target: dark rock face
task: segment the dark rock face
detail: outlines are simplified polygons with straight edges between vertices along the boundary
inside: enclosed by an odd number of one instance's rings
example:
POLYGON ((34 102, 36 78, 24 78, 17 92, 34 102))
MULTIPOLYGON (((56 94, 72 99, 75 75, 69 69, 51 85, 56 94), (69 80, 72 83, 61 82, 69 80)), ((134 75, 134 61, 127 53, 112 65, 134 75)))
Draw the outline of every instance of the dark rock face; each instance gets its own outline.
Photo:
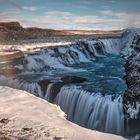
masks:
POLYGON ((53 103, 55 98, 60 91, 63 86, 67 84, 74 83, 81 83, 85 81, 86 81, 86 79, 81 77, 75 76, 65 76, 61 78, 62 82, 57 82, 53 83, 49 80, 44 80, 38 81, 38 85, 39 85, 41 89, 43 94, 43 98, 44 98, 50 102, 51 102, 53 103))
MULTIPOLYGON (((0 41, 12 41, 17 40, 30 39, 34 39, 46 36, 49 36, 55 33, 56 35, 57 33, 57 31, 51 30, 52 29, 47 29, 31 28, 23 28, 20 24, 19 22, 4 22, 0 23, 0 41)), ((58 30, 58 33, 62 33, 60 32, 58 30)))
POLYGON ((20 24, 19 22, 6 22, 8 23, 4 22, 1 22, 0 25, 0 31, 3 31, 5 29, 3 28, 1 27, 6 27, 4 28, 8 30, 19 31, 23 30, 23 28, 20 24))
POLYGON ((64 85, 64 83, 62 82, 57 82, 53 84, 48 94, 49 94, 47 99, 48 101, 53 103, 55 98, 61 89, 64 85))
POLYGON ((127 132, 128 135, 133 135, 140 134, 140 99, 140 36, 136 35, 135 36, 133 42, 131 46, 133 50, 132 54, 128 59, 125 65, 126 76, 124 78, 126 81, 126 85, 127 83, 128 88, 125 92, 123 100, 124 104, 124 112, 126 116, 125 125, 127 132))
POLYGON ((38 81, 38 83, 44 95, 46 94, 46 89, 47 91, 48 85, 52 82, 49 80, 40 80, 42 81, 38 81))
POLYGON ((86 81, 86 79, 81 77, 75 76, 65 76, 61 78, 62 81, 67 84, 70 83, 81 83, 86 81))
POLYGON ((100 54, 104 55, 105 53, 104 45, 101 41, 97 41, 99 42, 95 43, 95 47, 98 54, 100 54))

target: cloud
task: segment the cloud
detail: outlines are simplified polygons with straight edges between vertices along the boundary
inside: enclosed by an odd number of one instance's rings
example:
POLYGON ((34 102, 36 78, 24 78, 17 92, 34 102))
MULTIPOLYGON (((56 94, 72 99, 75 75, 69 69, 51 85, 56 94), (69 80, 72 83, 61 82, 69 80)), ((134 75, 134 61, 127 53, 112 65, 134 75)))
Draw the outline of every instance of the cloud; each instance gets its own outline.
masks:
POLYGON ((104 9, 109 9, 111 7, 108 5, 101 5, 101 8, 104 9))
POLYGON ((125 27, 125 26, 130 27, 140 27, 140 17, 139 19, 140 15, 140 12, 115 12, 108 10, 100 12, 105 16, 112 19, 112 20, 116 20, 116 24, 118 24, 118 26, 125 27))
POLYGON ((44 15, 36 17, 37 18, 33 17, 31 18, 27 21, 24 20, 23 22, 29 23, 27 25, 30 23, 31 26, 33 22, 35 26, 40 25, 40 26, 46 28, 44 27, 59 29, 102 29, 106 30, 113 29, 120 29, 134 26, 135 27, 140 27, 140 19, 137 17, 140 17, 140 13, 127 13, 121 12, 115 13, 112 11, 102 11, 102 16, 96 16, 92 15, 86 16, 81 16, 67 12, 53 11, 49 11, 51 12, 45 12, 44 15))
POLYGON ((73 5, 74 8, 83 9, 88 9, 88 7, 81 5, 73 5))
POLYGON ((25 6, 21 8, 25 9, 24 10, 32 11, 36 11, 40 8, 33 6, 25 6))
POLYGON ((5 7, 6 5, 6 9, 8 5, 9 6, 13 8, 15 8, 21 10, 22 9, 22 5, 21 7, 17 2, 14 1, 16 0, 0 0, 0 4, 3 5, 3 3, 5 7))
POLYGON ((4 13, 0 13, 0 21, 3 22, 17 21, 19 21, 19 19, 17 17, 13 16, 9 16, 4 13))
POLYGON ((116 3, 116 0, 111 0, 108 2, 112 3, 116 3))
POLYGON ((101 11, 101 15, 97 16, 93 15, 84 16, 75 14, 69 12, 53 11, 45 12, 41 15, 28 16, 28 18, 25 16, 18 16, 17 19, 14 17, 10 17, 2 16, 3 19, 9 20, 16 19, 14 20, 19 20, 22 24, 23 25, 27 27, 38 27, 56 29, 86 29, 90 30, 94 29, 109 30, 115 30, 130 27, 140 27, 140 21, 139 16, 140 18, 140 13, 131 13, 119 12, 115 12, 108 10, 103 10, 105 11, 101 11))
POLYGON ((81 1, 83 3, 81 4, 88 5, 89 5, 93 3, 93 0, 92 1, 90 0, 85 0, 81 1))
POLYGON ((110 16, 114 15, 114 12, 110 10, 105 10, 101 11, 101 14, 108 16, 110 16))

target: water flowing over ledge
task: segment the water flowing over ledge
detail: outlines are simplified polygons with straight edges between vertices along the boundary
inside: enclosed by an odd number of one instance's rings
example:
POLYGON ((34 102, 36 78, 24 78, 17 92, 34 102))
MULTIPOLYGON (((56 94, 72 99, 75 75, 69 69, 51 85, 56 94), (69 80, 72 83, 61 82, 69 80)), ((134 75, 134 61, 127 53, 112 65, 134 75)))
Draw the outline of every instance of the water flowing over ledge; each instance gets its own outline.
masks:
POLYGON ((120 135, 124 135, 124 128, 123 124, 124 120, 123 109, 122 101, 122 97, 120 96, 117 98, 113 100, 112 97, 113 96, 102 96, 101 94, 97 93, 90 93, 81 89, 81 88, 76 87, 72 86, 73 87, 63 87, 56 97, 55 99, 55 103, 60 105, 61 109, 68 115, 68 119, 80 125, 91 129, 98 130, 103 132, 112 133, 120 135))
POLYGON ((101 57, 109 53, 112 54, 119 54, 120 51, 122 46, 120 40, 121 39, 104 39, 100 40, 90 40, 80 41, 74 44, 64 46, 50 47, 46 49, 41 49, 35 52, 27 53, 27 55, 25 59, 26 63, 25 65, 25 69, 29 71, 45 71, 50 68, 56 68, 71 69, 67 67, 67 66, 75 64, 79 64, 82 62, 90 62, 90 61, 95 59, 95 57, 101 57))

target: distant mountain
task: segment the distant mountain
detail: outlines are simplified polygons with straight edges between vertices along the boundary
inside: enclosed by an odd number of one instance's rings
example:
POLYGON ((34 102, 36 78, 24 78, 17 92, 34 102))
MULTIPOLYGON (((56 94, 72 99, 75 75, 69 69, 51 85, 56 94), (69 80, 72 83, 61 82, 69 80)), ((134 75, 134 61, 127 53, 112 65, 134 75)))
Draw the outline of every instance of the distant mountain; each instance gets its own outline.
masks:
POLYGON ((110 31, 90 30, 58 30, 48 29, 34 28, 36 27, 28 28, 23 28, 20 24, 19 22, 1 22, 0 25, 0 41, 7 41, 18 40, 29 39, 33 39, 45 37, 52 36, 62 36, 79 35, 98 35, 103 34, 101 35, 119 34, 123 32, 121 30, 115 31, 110 31))

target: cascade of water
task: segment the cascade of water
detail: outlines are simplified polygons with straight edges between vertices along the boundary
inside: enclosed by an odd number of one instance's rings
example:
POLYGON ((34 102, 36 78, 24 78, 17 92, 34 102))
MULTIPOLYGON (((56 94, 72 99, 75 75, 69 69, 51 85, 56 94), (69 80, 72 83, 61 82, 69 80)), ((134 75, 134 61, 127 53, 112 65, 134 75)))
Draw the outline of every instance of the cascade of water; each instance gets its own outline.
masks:
POLYGON ((68 46, 50 47, 49 47, 46 49, 40 49, 40 52, 28 54, 25 58, 27 63, 25 65, 25 70, 28 71, 46 71, 50 68, 57 68, 66 69, 70 70, 70 68, 66 67, 72 64, 80 64, 80 62, 90 62, 90 61, 95 59, 95 57, 100 57, 107 54, 108 53, 119 54, 120 50, 121 50, 122 46, 120 42, 120 39, 102 39, 100 40, 88 40, 80 41, 74 44, 72 44, 68 46))
POLYGON ((5 83, 5 86, 8 86, 14 88, 23 90, 33 94, 42 98, 43 98, 43 94, 39 85, 37 84, 39 83, 33 82, 27 82, 22 80, 14 79, 7 79, 7 83, 5 83))
POLYGON ((48 100, 52 97, 49 96, 51 96, 51 92, 53 85, 53 83, 52 83, 50 84, 49 84, 47 89, 46 94, 44 97, 44 99, 48 100))
POLYGON ((116 54, 118 55, 120 52, 123 46, 122 45, 120 39, 102 39, 100 40, 104 45, 105 50, 107 53, 116 54))
POLYGON ((122 135, 124 134, 124 123, 123 108, 122 101, 118 101, 119 97, 116 100, 115 98, 112 102, 112 97, 110 96, 103 96, 100 94, 90 93, 86 91, 84 91, 80 88, 73 86, 71 87, 65 87, 61 88, 61 90, 57 95, 55 99, 55 103, 59 105, 60 105, 61 109, 68 114, 68 119, 80 125, 91 129, 95 129, 100 131, 122 135))

